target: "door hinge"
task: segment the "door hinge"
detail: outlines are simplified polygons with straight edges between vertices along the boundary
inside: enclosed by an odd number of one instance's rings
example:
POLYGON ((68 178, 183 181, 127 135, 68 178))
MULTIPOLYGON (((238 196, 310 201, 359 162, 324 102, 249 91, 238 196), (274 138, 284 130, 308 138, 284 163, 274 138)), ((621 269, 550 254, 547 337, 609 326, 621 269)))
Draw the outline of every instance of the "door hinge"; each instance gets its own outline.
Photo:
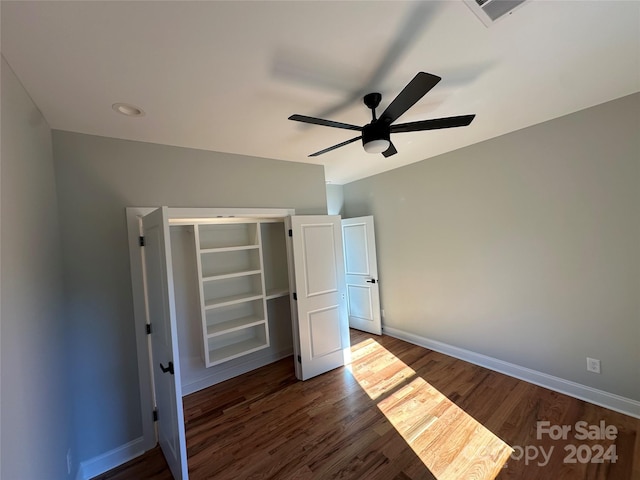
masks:
POLYGON ((293 299, 297 301, 297 293, 295 292, 293 292, 293 299))
POLYGON ((159 364, 160 368, 163 373, 169 373, 173 376, 175 372, 173 362, 169 361, 168 364, 168 366, 166 367, 161 363, 159 364))
POLYGON ((292 229, 289 229, 288 232, 288 236, 290 237, 294 236, 293 235, 292 229))
POLYGON ((144 236, 140 236, 139 239, 139 245, 140 247, 144 247, 145 245, 145 240, 144 236))
POLYGON ((150 324, 146 324, 146 334, 148 335, 152 333, 151 324, 149 323, 150 324))
POLYGON ((298 355, 297 358, 298 363, 301 363, 301 355, 298 355))
POLYGON ((153 419, 154 422, 158 421, 158 413, 157 409, 158 408, 154 409, 152 413, 153 419))

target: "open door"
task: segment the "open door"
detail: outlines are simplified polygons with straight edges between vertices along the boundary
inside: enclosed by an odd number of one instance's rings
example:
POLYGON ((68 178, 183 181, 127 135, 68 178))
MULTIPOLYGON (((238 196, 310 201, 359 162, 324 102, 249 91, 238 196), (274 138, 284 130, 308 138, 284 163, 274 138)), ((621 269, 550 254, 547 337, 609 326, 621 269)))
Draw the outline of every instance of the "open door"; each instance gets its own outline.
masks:
POLYGON ((289 258, 292 319, 297 378, 305 380, 346 364, 350 363, 350 345, 346 307, 346 300, 344 274, 344 265, 340 216, 292 216, 287 219, 286 227, 289 231, 289 258))
POLYGON ((173 287, 173 276, 169 227, 167 215, 167 207, 162 207, 143 217, 142 221, 144 230, 144 267, 147 287, 148 311, 151 327, 151 343, 153 363, 152 373, 156 394, 158 441, 175 480, 188 480, 188 472, 180 375, 175 302, 173 287))
POLYGON ((382 333, 377 264, 373 216, 367 216, 342 220, 342 225, 344 248, 346 285, 349 327, 378 335, 382 333))

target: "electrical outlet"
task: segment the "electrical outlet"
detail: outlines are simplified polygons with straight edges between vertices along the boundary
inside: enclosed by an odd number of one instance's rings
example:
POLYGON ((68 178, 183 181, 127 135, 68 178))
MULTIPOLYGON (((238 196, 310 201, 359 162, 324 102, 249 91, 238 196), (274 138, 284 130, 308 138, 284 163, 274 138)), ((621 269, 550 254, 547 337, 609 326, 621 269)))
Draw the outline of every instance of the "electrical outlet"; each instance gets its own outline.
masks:
POLYGON ((72 456, 71 449, 68 449, 67 456, 66 455, 67 465, 67 471, 70 476, 72 469, 72 456))
POLYGON ((588 357, 587 358, 587 370, 591 372, 599 374, 601 373, 600 361, 601 360, 588 357))
POLYGON ((381 309, 381 317, 383 318, 385 317, 385 313, 384 309, 381 309))

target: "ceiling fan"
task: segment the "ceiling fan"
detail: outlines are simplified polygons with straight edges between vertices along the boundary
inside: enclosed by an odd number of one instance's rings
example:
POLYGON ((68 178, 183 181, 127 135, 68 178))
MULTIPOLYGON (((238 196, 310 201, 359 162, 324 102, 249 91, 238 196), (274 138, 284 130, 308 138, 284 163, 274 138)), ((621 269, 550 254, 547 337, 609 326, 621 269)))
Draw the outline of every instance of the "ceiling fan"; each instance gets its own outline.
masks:
POLYGON ((363 99, 366 106, 372 110, 372 120, 368 125, 360 126, 296 114, 289 116, 290 120, 319 125, 350 130, 359 131, 362 135, 311 154, 310 157, 318 156, 362 139, 364 150, 369 153, 381 153, 385 158, 398 153, 390 139, 390 134, 395 133, 419 131, 466 126, 472 122, 475 115, 466 115, 427 120, 393 125, 395 121, 417 102, 442 79, 438 76, 423 72, 419 72, 396 97, 378 119, 375 110, 379 105, 382 97, 380 93, 368 93, 363 99))

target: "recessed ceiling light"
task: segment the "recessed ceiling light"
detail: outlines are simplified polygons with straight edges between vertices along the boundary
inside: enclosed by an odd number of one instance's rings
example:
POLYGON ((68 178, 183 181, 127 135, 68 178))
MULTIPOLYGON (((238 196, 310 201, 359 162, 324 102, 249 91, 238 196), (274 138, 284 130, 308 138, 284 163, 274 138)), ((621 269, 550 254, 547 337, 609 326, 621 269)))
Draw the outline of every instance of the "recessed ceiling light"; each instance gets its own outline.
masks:
POLYGON ((124 103, 114 103, 112 106, 113 110, 119 113, 127 116, 136 117, 144 116, 145 112, 140 108, 130 104, 124 103))

